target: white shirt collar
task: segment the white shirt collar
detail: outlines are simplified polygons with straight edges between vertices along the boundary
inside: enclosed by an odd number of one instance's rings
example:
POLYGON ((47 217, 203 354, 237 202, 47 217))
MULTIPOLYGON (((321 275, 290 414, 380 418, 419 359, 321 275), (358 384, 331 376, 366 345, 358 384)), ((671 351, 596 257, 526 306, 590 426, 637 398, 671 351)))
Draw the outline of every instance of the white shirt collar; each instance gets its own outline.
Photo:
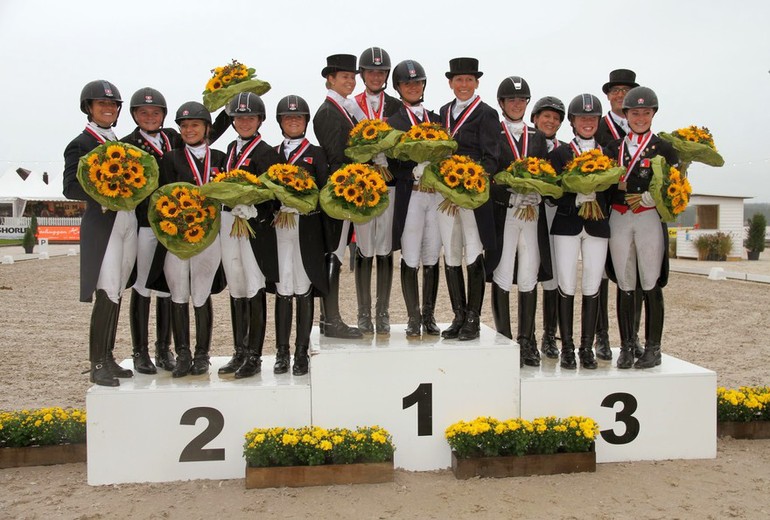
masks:
POLYGON ((104 138, 109 141, 117 141, 117 138, 112 128, 105 128, 101 127, 92 121, 87 124, 87 126, 104 138))

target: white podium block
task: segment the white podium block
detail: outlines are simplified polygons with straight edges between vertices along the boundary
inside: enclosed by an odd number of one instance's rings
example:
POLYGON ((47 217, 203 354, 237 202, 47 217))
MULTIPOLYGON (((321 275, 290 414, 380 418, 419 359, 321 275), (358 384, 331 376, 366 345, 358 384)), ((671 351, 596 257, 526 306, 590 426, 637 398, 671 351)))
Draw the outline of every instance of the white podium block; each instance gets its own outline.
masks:
POLYGON ((7 265, 14 264, 14 260, 12 256, 10 255, 4 255, 2 258, 2 264, 7 265))
MULTIPOLYGON (((93 485, 135 482, 159 482, 196 479, 220 479, 243 478, 245 470, 243 454, 244 434, 256 427, 288 426, 292 428, 311 424, 311 401, 309 376, 276 375, 272 374, 273 356, 263 356, 263 371, 254 377, 236 380, 233 376, 219 377, 216 370, 229 360, 224 357, 213 358, 208 375, 172 378, 170 372, 160 370, 156 375, 137 374, 131 379, 122 379, 119 388, 92 386, 87 392, 88 484, 93 485)), ((131 360, 126 360, 120 365, 132 369, 131 360)))
POLYGON ((579 415, 591 417, 598 422, 601 433, 596 442, 597 462, 610 462, 647 460, 716 458, 716 373, 665 354, 660 366, 646 370, 633 369, 621 370, 614 367, 620 350, 614 348, 612 363, 600 361, 597 370, 564 370, 559 367, 558 360, 543 359, 539 368, 524 367, 521 371, 521 416, 528 419, 541 416, 553 415, 562 417, 579 415))
POLYGON ((313 345, 311 361, 313 424, 322 427, 356 427, 376 424, 385 428, 392 434, 396 449, 394 462, 396 467, 418 471, 448 468, 451 464, 451 453, 444 436, 445 429, 452 423, 485 415, 507 418, 519 416, 519 350, 517 344, 482 324, 480 339, 469 341, 444 340, 439 337, 423 336, 423 340, 406 340, 404 325, 392 325, 390 337, 376 336, 369 340, 344 340, 322 337, 316 327, 310 340, 313 345))

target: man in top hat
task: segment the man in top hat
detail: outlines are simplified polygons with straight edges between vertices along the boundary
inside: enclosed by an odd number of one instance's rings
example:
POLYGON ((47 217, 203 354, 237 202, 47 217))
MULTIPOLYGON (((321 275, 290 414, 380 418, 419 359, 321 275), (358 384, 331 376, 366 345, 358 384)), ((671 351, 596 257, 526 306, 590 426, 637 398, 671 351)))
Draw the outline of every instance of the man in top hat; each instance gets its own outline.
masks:
MULTIPOLYGON (((629 132, 629 126, 622 108, 624 98, 631 89, 638 86, 635 72, 628 69, 617 69, 610 72, 609 81, 604 84, 602 88, 610 103, 610 111, 600 120, 595 139, 603 148, 611 141, 624 138, 629 132)), ((606 275, 602 280, 599 295, 599 312, 597 321, 595 347, 598 358, 604 360, 612 360, 608 332, 609 323, 608 312, 608 279, 606 275)), ((637 300, 636 331, 638 332, 640 324, 642 303, 641 301, 642 291, 638 289, 636 296, 637 300)), ((638 346, 637 351, 641 356, 641 346, 638 346)))
MULTIPOLYGON (((450 326, 442 332, 442 337, 450 339, 469 340, 479 337, 480 314, 485 288, 485 272, 484 251, 496 249, 496 241, 492 203, 488 201, 474 210, 459 208, 456 217, 443 212, 438 213, 439 228, 445 253, 445 271, 452 309, 455 316, 450 326), (462 268, 463 245, 468 277, 467 301, 462 268), (458 232, 452 233, 456 227, 458 232)), ((476 91, 483 72, 478 71, 478 59, 461 57, 450 60, 450 70, 445 74, 455 98, 440 109, 441 122, 458 144, 456 155, 465 155, 482 165, 488 174, 493 175, 497 170, 500 153, 500 125, 498 113, 490 106, 482 102, 476 91)))

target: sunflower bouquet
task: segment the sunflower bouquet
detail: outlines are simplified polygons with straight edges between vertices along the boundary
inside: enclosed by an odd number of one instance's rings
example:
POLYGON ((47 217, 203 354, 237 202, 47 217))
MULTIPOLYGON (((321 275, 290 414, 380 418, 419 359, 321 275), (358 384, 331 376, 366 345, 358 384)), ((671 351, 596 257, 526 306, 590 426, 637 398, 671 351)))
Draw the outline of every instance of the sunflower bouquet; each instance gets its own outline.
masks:
MULTIPOLYGON (((620 176, 624 173, 625 169, 619 166, 611 159, 597 149, 593 149, 580 154, 567 164, 561 178, 562 187, 565 192, 578 193, 586 195, 594 192, 603 191, 618 183, 620 176)), ((582 203, 577 214, 587 220, 601 220, 607 217, 596 200, 582 203)))
MULTIPOLYGON (((677 168, 669 166, 662 156, 656 156, 650 161, 653 173, 649 188, 649 192, 655 201, 657 210, 663 222, 672 222, 685 210, 689 202, 692 191, 689 181, 677 168)), ((637 210, 641 203, 641 194, 627 194, 624 199, 633 211, 637 210)))
POLYGON ((182 259, 188 259, 206 249, 215 240, 220 228, 219 205, 201 193, 200 188, 188 183, 178 182, 162 186, 151 196, 148 217, 151 226, 160 243, 170 252, 182 259))
POLYGON ((158 186, 159 169, 155 158, 150 154, 130 144, 113 141, 107 141, 79 159, 77 174, 78 180, 86 193, 107 210, 117 211, 133 209, 153 192, 158 186))
POLYGON ((325 213, 333 218, 341 220, 349 220, 354 223, 365 223, 384 212, 389 203, 388 189, 383 178, 379 172, 368 165, 359 163, 352 163, 344 166, 332 174, 320 193, 320 204, 325 213))
POLYGON ((424 122, 410 127, 410 130, 402 134, 399 141, 391 152, 394 158, 402 161, 427 162, 437 162, 451 155, 458 147, 457 143, 439 123, 424 122))
MULTIPOLYGON (((235 169, 217 174, 210 182, 199 187, 200 193, 205 196, 232 208, 237 205, 255 205, 274 198, 273 192, 266 187, 257 176, 245 170, 235 169)), ((253 238, 255 233, 246 219, 236 216, 229 236, 239 238, 249 236, 253 238)))
POLYGON ((255 70, 233 59, 231 63, 221 67, 217 67, 211 70, 212 75, 205 87, 203 94, 203 105, 211 112, 223 107, 234 96, 243 92, 251 92, 261 96, 272 88, 268 82, 256 78, 255 70))
MULTIPOLYGON (((403 132, 394 129, 384 121, 375 119, 364 119, 359 122, 350 132, 345 155, 357 163, 365 163, 371 161, 378 153, 388 152, 398 143, 403 132)), ((378 170, 386 181, 392 180, 392 175, 386 166, 373 165, 372 167, 378 170)))
POLYGON ((686 177, 687 173, 687 169, 692 162, 699 162, 711 166, 720 167, 724 165, 724 160, 715 147, 713 136, 706 127, 698 127, 694 125, 687 127, 678 129, 670 133, 662 132, 657 134, 663 139, 671 143, 677 152, 680 160, 680 171, 682 175, 686 177))
POLYGON ((475 162, 469 156, 453 155, 437 165, 431 165, 426 168, 420 181, 422 186, 439 192, 446 199, 439 204, 439 210, 454 216, 459 208, 474 209, 484 204, 489 198, 489 182, 488 175, 480 164, 475 162))
MULTIPOLYGON (((313 177, 308 171, 299 166, 291 164, 274 164, 265 173, 261 175, 260 179, 283 205, 292 208, 301 214, 308 214, 317 208, 319 197, 319 190, 313 177)), ((274 227, 284 227, 293 228, 296 224, 293 213, 281 211, 277 213, 273 223, 274 227)))
MULTIPOLYGON (((517 193, 525 194, 534 193, 555 198, 560 198, 564 192, 558 184, 559 178, 554 169, 547 160, 534 157, 526 157, 514 161, 504 170, 494 175, 494 180, 499 184, 507 186, 517 193)), ((516 211, 516 217, 522 220, 531 221, 537 219, 537 213, 533 206, 519 206, 516 211)))

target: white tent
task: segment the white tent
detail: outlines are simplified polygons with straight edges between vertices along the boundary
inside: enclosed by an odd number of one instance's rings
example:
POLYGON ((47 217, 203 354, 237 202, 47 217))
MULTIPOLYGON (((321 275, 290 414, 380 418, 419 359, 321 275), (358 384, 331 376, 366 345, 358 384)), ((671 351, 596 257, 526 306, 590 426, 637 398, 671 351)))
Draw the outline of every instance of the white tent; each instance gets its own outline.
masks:
POLYGON ((44 180, 44 172, 31 172, 25 180, 16 172, 16 168, 9 168, 0 177, 0 202, 13 203, 13 217, 20 217, 23 213, 27 201, 67 201, 62 192, 63 186, 62 181, 63 173, 59 171, 47 174, 47 184, 44 180))

